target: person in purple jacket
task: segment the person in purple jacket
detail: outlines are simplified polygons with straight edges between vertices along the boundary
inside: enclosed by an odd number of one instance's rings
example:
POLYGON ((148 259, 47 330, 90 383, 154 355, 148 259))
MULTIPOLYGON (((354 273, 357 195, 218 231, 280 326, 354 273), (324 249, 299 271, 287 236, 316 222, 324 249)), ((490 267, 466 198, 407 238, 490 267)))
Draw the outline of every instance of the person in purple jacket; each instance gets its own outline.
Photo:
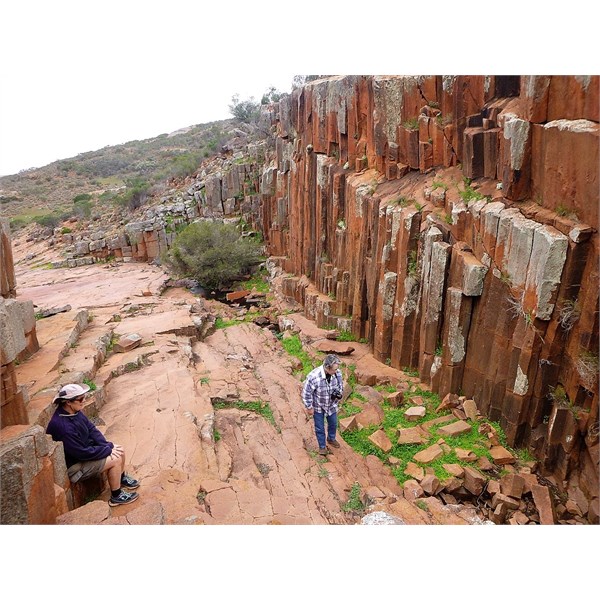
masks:
POLYGON ((90 387, 85 384, 67 384, 61 388, 53 402, 57 407, 45 431, 54 441, 63 443, 68 476, 72 483, 87 479, 97 474, 106 472, 111 491, 111 496, 108 502, 110 506, 124 505, 136 501, 140 495, 136 492, 127 491, 121 488, 135 489, 139 487, 139 482, 125 473, 125 453, 122 447, 108 441, 82 411, 83 402, 90 387))

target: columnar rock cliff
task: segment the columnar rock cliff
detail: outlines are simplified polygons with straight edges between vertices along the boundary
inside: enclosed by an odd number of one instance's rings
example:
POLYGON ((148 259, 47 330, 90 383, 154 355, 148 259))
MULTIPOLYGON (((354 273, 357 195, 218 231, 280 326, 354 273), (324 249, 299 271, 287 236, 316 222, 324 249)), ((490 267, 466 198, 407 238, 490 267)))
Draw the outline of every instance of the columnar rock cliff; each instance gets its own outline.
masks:
POLYGON ((412 368, 441 395, 454 391, 474 398, 481 412, 504 426, 510 444, 529 447, 542 462, 544 469, 565 481, 575 477, 591 496, 598 494, 598 194, 599 77, 455 77, 345 76, 312 82, 280 101, 275 164, 263 173, 260 218, 268 249, 288 274, 283 291, 303 304, 307 313, 321 325, 350 329, 357 339, 367 338, 377 358, 393 366, 412 368))
POLYGON ((0 347, 1 381, 0 421, 3 427, 10 425, 24 424, 28 423, 24 399, 24 391, 18 387, 14 371, 14 364, 16 360, 20 360, 28 357, 39 349, 36 333, 35 324, 34 307, 31 301, 22 302, 16 300, 16 285, 12 254, 10 233, 8 219, 0 219, 0 347))

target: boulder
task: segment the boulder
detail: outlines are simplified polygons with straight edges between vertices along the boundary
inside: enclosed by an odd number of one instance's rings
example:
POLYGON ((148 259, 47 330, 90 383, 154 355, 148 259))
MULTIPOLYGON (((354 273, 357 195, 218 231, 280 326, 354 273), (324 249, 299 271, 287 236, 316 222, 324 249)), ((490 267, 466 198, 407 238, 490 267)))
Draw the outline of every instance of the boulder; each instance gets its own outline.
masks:
POLYGON ((426 475, 423 468, 419 466, 412 462, 409 462, 404 470, 404 474, 409 476, 419 481, 426 475))
POLYGON ((383 422, 384 414, 382 407, 378 404, 374 402, 368 402, 361 412, 354 416, 359 427, 368 427, 372 425, 379 425, 383 422))
POLYGON ((393 446, 387 435, 383 430, 379 429, 369 436, 368 438, 372 443, 383 451, 387 453, 391 450, 393 446))
POLYGON ((480 473, 476 469, 466 466, 468 467, 464 467, 464 479, 463 484, 465 488, 475 496, 481 495, 487 481, 487 478, 480 473))
POLYGON ((522 496, 525 482, 523 478, 517 474, 511 474, 504 475, 499 481, 501 490, 503 494, 510 496, 514 498, 519 498, 522 496))

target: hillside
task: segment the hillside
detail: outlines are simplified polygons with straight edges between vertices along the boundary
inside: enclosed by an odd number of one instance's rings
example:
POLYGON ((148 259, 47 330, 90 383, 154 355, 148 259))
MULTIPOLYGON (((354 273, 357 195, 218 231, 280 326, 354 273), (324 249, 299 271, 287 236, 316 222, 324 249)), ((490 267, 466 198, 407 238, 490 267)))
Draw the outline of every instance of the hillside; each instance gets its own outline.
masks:
POLYGON ((202 160, 212 157, 222 150, 228 139, 235 135, 250 133, 250 127, 231 119, 222 121, 194 125, 175 132, 143 140, 137 140, 88 152, 54 162, 40 168, 28 169, 12 175, 0 177, 0 203, 2 215, 11 219, 11 228, 16 229, 34 220, 43 220, 47 215, 58 216, 71 214, 78 209, 88 217, 98 201, 115 201, 126 184, 143 185, 151 190, 158 191, 172 178, 184 177, 194 172, 202 160), (87 194, 96 201, 82 210, 81 202, 88 200, 87 194))

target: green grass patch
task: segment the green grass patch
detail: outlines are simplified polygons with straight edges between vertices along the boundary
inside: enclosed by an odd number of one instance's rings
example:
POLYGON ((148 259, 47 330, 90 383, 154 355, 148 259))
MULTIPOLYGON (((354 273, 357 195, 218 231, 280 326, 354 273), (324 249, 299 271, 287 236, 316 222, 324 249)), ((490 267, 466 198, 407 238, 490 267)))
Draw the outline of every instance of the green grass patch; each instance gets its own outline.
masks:
POLYGON ((308 373, 316 367, 315 361, 313 359, 307 352, 303 350, 302 343, 298 334, 294 334, 289 337, 281 339, 281 342, 287 353, 301 360, 303 379, 308 375, 308 373))
POLYGON ((269 283, 268 285, 267 278, 268 274, 266 269, 262 268, 256 273, 248 280, 242 284, 243 289, 251 290, 254 289, 260 293, 267 294, 270 290, 269 283))
POLYGON ((337 337, 337 340, 340 341, 348 342, 352 342, 356 341, 356 338, 352 332, 348 331, 341 331, 337 337))
POLYGON ((338 413, 338 418, 345 418, 361 412, 363 407, 359 405, 367 401, 363 396, 356 392, 352 392, 347 399, 342 402, 339 406, 338 413))
MULTIPOLYGON (((486 446, 487 438, 477 432, 482 423, 489 423, 495 430, 501 444, 506 447, 506 437, 499 424, 483 420, 471 424, 471 431, 456 437, 440 436, 439 429, 450 422, 431 425, 429 440, 423 444, 397 444, 398 430, 417 426, 449 414, 448 410, 438 413, 434 412, 440 403, 439 395, 418 387, 405 393, 405 398, 420 396, 427 411, 426 415, 415 421, 409 421, 405 416, 406 406, 396 408, 383 401, 384 418, 381 425, 373 425, 358 431, 346 431, 342 433, 343 439, 360 455, 375 455, 385 463, 391 455, 400 461, 390 470, 401 485, 411 477, 404 474, 408 462, 414 462, 414 455, 427 448, 442 437, 452 451, 425 465, 432 469, 436 477, 442 482, 453 476, 444 469, 443 464, 455 464, 477 468, 475 463, 468 463, 458 458, 454 450, 460 448, 473 452, 478 458, 485 457, 491 460, 491 456, 486 446), (381 427, 393 445, 392 449, 386 454, 367 438, 381 427)), ((339 411, 347 417, 356 406, 356 402, 349 404, 347 400, 339 411)))
POLYGON ((344 512, 362 512, 365 508, 363 503, 361 499, 361 488, 359 483, 355 482, 352 487, 349 494, 349 498, 347 502, 341 507, 344 512))
POLYGON ((90 379, 83 379, 83 382, 84 384, 89 386, 90 390, 90 391, 94 391, 98 388, 97 387, 94 381, 90 379))
POLYGON ((411 367, 403 367, 402 370, 404 373, 411 377, 419 377, 419 373, 418 370, 410 368, 411 367))
POLYGON ((214 410, 233 408, 255 412, 263 417, 277 429, 279 429, 276 424, 272 410, 268 402, 258 400, 260 401, 251 401, 245 402, 246 401, 225 402, 221 401, 213 403, 214 410))
POLYGON ((261 312, 255 312, 253 313, 248 313, 241 319, 234 319, 228 320, 221 317, 217 317, 215 321, 215 329, 222 329, 241 324, 246 323, 252 322, 262 314, 261 312))
POLYGON ((380 392, 393 393, 396 391, 396 387, 390 384, 386 384, 388 385, 376 385, 375 384, 374 389, 380 392))

